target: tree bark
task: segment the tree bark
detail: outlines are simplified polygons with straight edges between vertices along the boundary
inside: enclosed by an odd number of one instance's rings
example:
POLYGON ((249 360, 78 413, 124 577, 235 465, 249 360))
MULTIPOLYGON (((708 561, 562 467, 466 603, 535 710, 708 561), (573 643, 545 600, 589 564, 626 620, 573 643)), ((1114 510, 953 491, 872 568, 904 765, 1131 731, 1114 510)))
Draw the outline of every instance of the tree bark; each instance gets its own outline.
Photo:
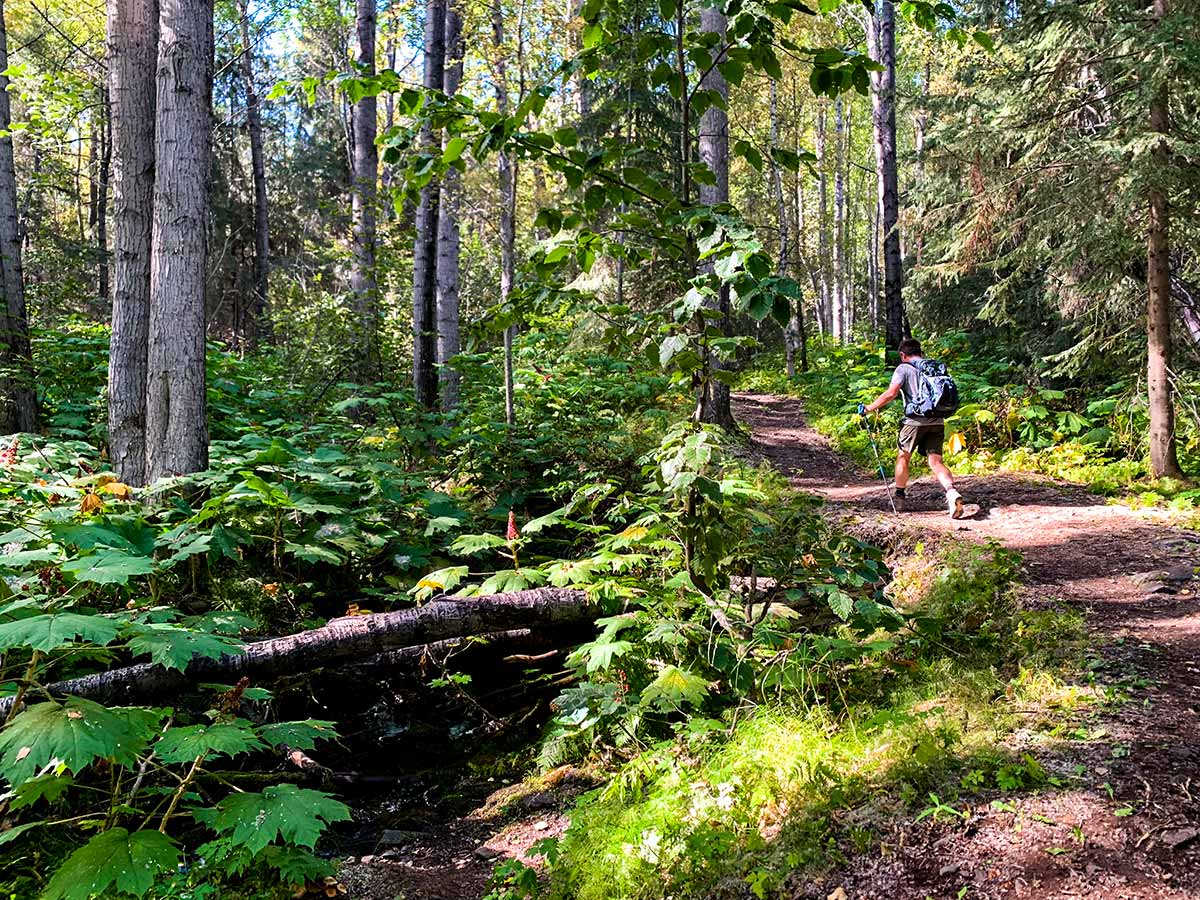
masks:
POLYGON ((269 337, 271 328, 268 303, 270 259, 268 189, 266 176, 261 106, 254 80, 252 45, 250 40, 248 0, 238 0, 237 9, 241 25, 241 66, 244 85, 248 135, 250 143, 254 200, 254 218, 255 252, 253 270, 253 288, 254 296, 251 332, 252 342, 257 343, 260 337, 269 337))
POLYGON ((111 332, 108 378, 108 430, 109 452, 113 468, 123 481, 136 487, 146 484, 146 385, 149 338, 151 248, 155 171, 155 127, 158 0, 115 0, 107 5, 108 86, 113 138, 112 176, 113 184, 113 252, 111 332))
POLYGON ((846 239, 845 226, 846 188, 843 167, 845 154, 843 101, 840 96, 835 102, 834 155, 834 225, 833 232, 831 333, 838 342, 846 342, 845 328, 846 320, 845 303, 845 245, 846 239))
MULTIPOLYGON (((334 619, 321 628, 248 644, 240 654, 194 659, 183 672, 149 662, 47 685, 51 696, 79 696, 109 705, 133 705, 177 693, 201 681, 235 682, 244 676, 259 684, 276 677, 367 659, 386 652, 452 638, 530 627, 547 629, 584 623, 601 615, 601 607, 589 603, 583 591, 559 588, 544 588, 458 600, 436 601, 420 607, 395 612, 334 619)), ((11 708, 12 698, 0 699, 0 716, 11 708)))
POLYGON ((208 268, 209 187, 211 159, 213 52, 213 0, 162 0, 159 7, 156 104, 154 201, 151 252, 146 399, 146 480, 203 470, 209 461, 205 387, 206 279, 208 268))
MULTIPOLYGON (((791 254, 789 227, 789 218, 785 194, 782 166, 772 157, 771 166, 771 187, 776 213, 778 236, 778 247, 777 272, 785 276, 789 270, 791 254)), ((789 319, 784 331, 786 370, 788 377, 795 377, 795 358, 799 340, 799 328, 796 309, 799 299, 791 299, 789 303, 789 319)), ((769 87, 770 141, 772 149, 780 145, 778 90, 777 82, 772 78, 769 87)))
MULTIPOLYGON (((436 365, 437 355, 437 256, 440 192, 437 180, 432 180, 421 190, 416 219, 416 235, 414 247, 413 300, 413 374, 415 395, 419 405, 429 410, 437 408, 438 378, 436 365)), ((444 85, 446 0, 426 0, 425 9, 423 85, 430 96, 442 90, 444 85)), ((420 132, 419 143, 421 151, 433 155, 440 150, 440 141, 427 121, 420 132)))
POLYGON ((818 103, 816 113, 816 130, 815 151, 818 176, 818 252, 819 290, 817 298, 817 320, 819 329, 822 334, 831 333, 830 247, 831 243, 829 229, 827 160, 826 147, 826 109, 824 103, 818 103))
MULTIPOLYGON (((729 134, 728 115, 723 105, 714 104, 704 111, 700 122, 698 144, 699 157, 715 175, 716 185, 699 184, 698 197, 700 204, 712 206, 729 203, 729 134)), ((728 430, 736 430, 736 424, 732 411, 729 385, 712 377, 704 378, 701 388, 702 394, 697 399, 696 421, 718 425, 728 430)), ((727 18, 719 7, 705 7, 700 12, 701 32, 718 35, 717 49, 725 43, 727 18)), ((717 67, 713 66, 702 78, 701 89, 718 93, 727 102, 729 92, 726 80, 717 67)), ((729 334, 730 304, 728 285, 721 284, 718 303, 722 316, 717 325, 724 334, 729 334)), ((706 364, 711 371, 723 368, 720 361, 712 354, 706 364)), ((706 264, 706 269, 711 272, 711 264, 706 264)))
MULTIPOLYGON (((507 306, 515 280, 515 222, 518 169, 506 151, 500 150, 497 163, 500 199, 499 221, 500 239, 500 300, 502 306, 507 306)), ((508 114, 509 101, 503 8, 501 0, 494 0, 492 10, 493 47, 495 55, 495 87, 497 111, 502 117, 508 114)), ((509 325, 504 329, 503 368, 505 414, 506 425, 510 428, 515 425, 515 413, 513 344, 515 336, 515 325, 509 325)))
MULTIPOLYGON (((439 211, 437 252, 437 355, 440 399, 443 410, 453 409, 458 404, 460 373, 446 363, 460 352, 459 318, 460 314, 460 244, 459 211, 462 188, 460 171, 452 167, 442 179, 439 211)), ((443 90, 449 97, 457 93, 463 76, 464 62, 463 21, 457 5, 462 0, 450 0, 446 7, 445 26, 446 65, 444 72, 443 90)))
MULTIPOLYGON (((378 149, 376 144, 377 132, 377 99, 370 93, 353 105, 351 112, 351 131, 353 136, 352 199, 352 262, 350 276, 350 290, 356 333, 356 375, 361 381, 377 377, 379 368, 378 325, 380 314, 376 270, 378 149)), ((376 22, 376 0, 356 0, 355 30, 357 42, 356 66, 360 74, 371 77, 375 74, 376 22)))
MULTIPOLYGON (((1148 295, 1147 314, 1149 429, 1150 470, 1153 477, 1182 477, 1177 454, 1175 435, 1174 393, 1171 381, 1171 322, 1173 311, 1170 266, 1170 209, 1166 190, 1157 182, 1150 188, 1148 196, 1149 216, 1147 247, 1148 295)), ((1150 130, 1160 136, 1152 152, 1156 174, 1163 179, 1170 164, 1167 136, 1170 132, 1168 86, 1163 83, 1150 104, 1150 130)), ((1167 15, 1167 0, 1154 0, 1154 18, 1161 22, 1167 15)))
POLYGON ((891 0, 882 0, 867 30, 870 56, 883 67, 883 71, 872 73, 872 103, 883 248, 885 337, 887 348, 896 349, 904 335, 904 310, 902 292, 903 275, 899 228, 899 208, 895 106, 895 9, 891 0))
POLYGON ((109 296, 110 286, 109 271, 110 259, 108 245, 108 213, 112 155, 112 140, 111 109, 108 90, 106 85, 101 92, 101 107, 100 112, 102 119, 99 136, 102 145, 97 180, 96 217, 95 236, 98 256, 97 267, 97 284, 98 296, 107 302, 109 296))
MULTIPOLYGON (((36 425, 36 396, 21 257, 22 240, 19 216, 13 142, 10 130, 11 118, 8 77, 0 74, 0 175, 0 286, 4 293, 3 318, 0 346, 0 432, 32 432, 36 425)), ((7 35, 4 3, 0 0, 0 73, 8 70, 7 35)))

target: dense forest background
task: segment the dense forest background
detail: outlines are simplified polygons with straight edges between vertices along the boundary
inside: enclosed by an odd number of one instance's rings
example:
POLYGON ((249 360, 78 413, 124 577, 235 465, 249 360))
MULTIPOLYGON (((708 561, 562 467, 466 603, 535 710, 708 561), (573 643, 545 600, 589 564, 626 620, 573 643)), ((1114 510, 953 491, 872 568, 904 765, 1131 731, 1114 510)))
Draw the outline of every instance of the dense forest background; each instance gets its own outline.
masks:
MULTIPOLYGON (((5 883, 19 896, 255 897, 345 890, 317 837, 349 842, 362 808, 331 786, 331 760, 370 770, 382 745, 407 761, 489 748, 506 774, 596 764, 603 784, 537 869, 515 861, 496 870, 492 896, 703 896, 732 872, 759 898, 784 889, 787 872, 818 863, 827 833, 808 820, 764 845, 761 804, 780 782, 683 765, 691 753, 717 767, 776 744, 800 755, 871 753, 870 728, 955 686, 966 709, 983 709, 1017 670, 1067 678, 1052 649, 1080 639, 1076 617, 1037 618, 999 602, 1020 568, 1000 546, 949 549, 935 561, 959 586, 918 616, 896 599, 924 583, 865 535, 847 533, 748 451, 738 391, 801 395, 809 422, 869 470, 880 464, 855 407, 883 389, 901 337, 916 336, 953 370, 966 402, 947 426, 947 462, 960 474, 1045 474, 1194 524, 1200 432, 1200 12, 1193 0, 980 3, 631 0, 425 0, 109 0, 0 2, 0 271, 6 303, 0 369, 3 733, 5 883), (371 732, 381 671, 432 710, 371 732), (663 837, 698 778, 709 792, 713 831, 663 837), (501 656, 530 664, 495 698, 501 656), (279 758, 326 780, 271 776, 279 758), (878 673, 918 671, 904 696, 878 673), (612 872, 620 847, 641 848, 612 872)), ((998 756, 979 771, 1026 765, 1017 782, 1041 782, 1036 765, 998 756)), ((967 724, 936 752, 975 745, 967 724)))

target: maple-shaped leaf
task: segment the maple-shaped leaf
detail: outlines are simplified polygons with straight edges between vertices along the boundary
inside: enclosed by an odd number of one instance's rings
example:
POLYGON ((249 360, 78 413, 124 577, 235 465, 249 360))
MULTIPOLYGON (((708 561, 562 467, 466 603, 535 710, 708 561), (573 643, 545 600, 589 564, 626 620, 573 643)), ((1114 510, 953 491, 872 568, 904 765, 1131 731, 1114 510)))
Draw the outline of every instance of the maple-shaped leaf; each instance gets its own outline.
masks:
POLYGON ((193 658, 202 657, 217 659, 240 652, 244 645, 240 640, 163 623, 159 624, 145 624, 136 626, 128 646, 135 655, 149 654, 152 661, 170 669, 183 670, 193 658))
POLYGON ((94 554, 72 559, 62 565, 62 570, 73 573, 77 581, 105 584, 125 584, 130 577, 152 573, 155 568, 153 560, 146 556, 136 556, 110 549, 104 549, 94 554))
POLYGON ((99 894, 109 896, 114 893, 141 897, 150 890, 162 875, 175 871, 179 863, 180 853, 171 839, 158 831, 148 830, 129 833, 125 828, 114 828, 97 835, 69 856, 56 872, 40 900, 87 900, 99 894))
POLYGON ((137 754, 145 748, 163 715, 161 711, 139 708, 107 708, 84 698, 70 698, 61 704, 53 701, 36 704, 23 711, 0 734, 0 772, 14 785, 20 785, 53 760, 57 760, 75 775, 97 759, 107 759, 121 765, 130 765, 136 762, 137 754))
POLYGON ((324 792, 300 788, 290 784, 281 784, 266 788, 260 793, 235 793, 226 797, 213 808, 192 810, 194 818, 230 840, 235 845, 243 846, 253 853, 258 853, 279 837, 286 843, 312 848, 329 823, 349 820, 350 809, 324 792))
POLYGON ((304 720, 269 724, 259 727, 259 735, 268 743, 274 746, 285 745, 292 749, 309 750, 314 748, 317 740, 336 740, 337 734, 333 722, 321 720, 304 720))
POLYGON ((642 702, 665 712, 675 711, 685 704, 698 707, 707 696, 710 690, 709 682, 700 676, 674 665, 666 665, 658 675, 642 692, 642 702))
POLYGON ((0 624, 0 652, 17 647, 26 647, 44 652, 54 651, 79 639, 103 646, 111 642, 117 635, 119 625, 111 619, 75 613, 57 613, 40 615, 0 624))
POLYGON ((14 789, 10 802, 10 810, 15 811, 32 806, 42 799, 52 803, 59 799, 71 786, 74 780, 69 774, 59 774, 55 772, 49 772, 30 779, 14 789))
POLYGON ((169 728, 154 746, 157 757, 168 764, 191 761, 204 754, 224 755, 232 757, 244 752, 266 749, 266 745, 256 735, 251 723, 242 719, 237 719, 232 722, 169 728))

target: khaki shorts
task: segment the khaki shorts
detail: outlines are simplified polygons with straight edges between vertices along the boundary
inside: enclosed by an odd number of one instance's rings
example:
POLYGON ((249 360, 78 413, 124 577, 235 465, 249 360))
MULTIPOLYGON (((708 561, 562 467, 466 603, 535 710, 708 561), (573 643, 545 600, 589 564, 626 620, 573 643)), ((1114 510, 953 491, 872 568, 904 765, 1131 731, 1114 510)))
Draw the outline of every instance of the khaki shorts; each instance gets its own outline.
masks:
POLYGON ((945 435, 944 425, 919 425, 903 424, 899 433, 898 446, 903 453, 910 454, 915 450, 927 458, 930 454, 942 455, 945 435))

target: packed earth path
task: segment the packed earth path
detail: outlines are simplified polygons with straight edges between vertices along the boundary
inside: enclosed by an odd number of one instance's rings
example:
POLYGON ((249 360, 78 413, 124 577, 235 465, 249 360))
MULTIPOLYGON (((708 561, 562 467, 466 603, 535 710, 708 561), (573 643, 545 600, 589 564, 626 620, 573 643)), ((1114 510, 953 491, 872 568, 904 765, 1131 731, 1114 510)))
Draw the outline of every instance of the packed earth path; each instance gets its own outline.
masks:
MULTIPOLYGON (((769 461, 799 489, 824 497, 829 513, 875 539, 909 547, 943 533, 970 540, 995 540, 1023 554, 1026 568, 1023 602, 1035 608, 1062 604, 1082 610, 1097 644, 1096 679, 1128 690, 1128 702, 1110 705, 1061 747, 1039 745, 1033 753, 1063 785, 971 806, 965 818, 917 823, 899 816, 883 843, 888 852, 848 857, 848 863, 819 882, 792 884, 790 896, 798 898, 937 898, 964 897, 1200 898, 1200 579, 1200 534, 1170 526, 1162 512, 1137 510, 1091 495, 1080 487, 1037 476, 1010 474, 955 479, 968 504, 965 519, 950 519, 938 483, 928 473, 909 484, 906 513, 893 514, 880 473, 865 472, 833 450, 828 440, 806 424, 800 400, 789 397, 746 393, 735 396, 737 418, 749 435, 752 451, 769 461)), ((890 441, 879 446, 887 468, 896 458, 890 441)))

